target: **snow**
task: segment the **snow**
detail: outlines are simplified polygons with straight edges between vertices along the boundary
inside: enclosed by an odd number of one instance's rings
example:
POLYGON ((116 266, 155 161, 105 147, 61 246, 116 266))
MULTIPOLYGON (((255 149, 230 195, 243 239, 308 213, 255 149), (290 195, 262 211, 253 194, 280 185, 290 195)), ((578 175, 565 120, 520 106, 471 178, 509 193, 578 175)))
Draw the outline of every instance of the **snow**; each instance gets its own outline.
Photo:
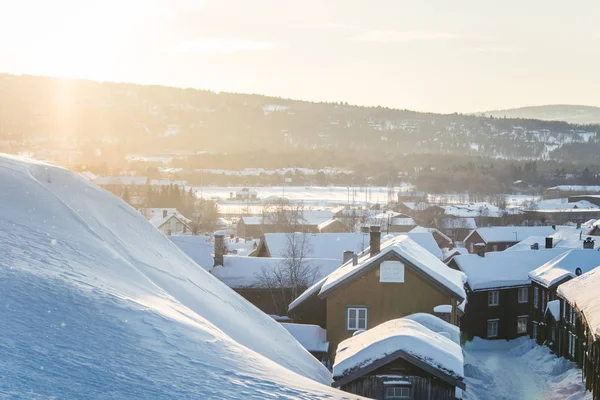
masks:
POLYGON ((575 202, 568 202, 568 198, 561 198, 555 199, 543 200, 536 203, 536 211, 561 211, 578 210, 593 209, 598 210, 600 207, 586 200, 582 200, 575 202))
POLYGON ((579 267, 583 273, 588 272, 600 265, 600 252, 589 249, 584 250, 570 250, 554 258, 530 273, 529 275, 532 280, 537 282, 546 287, 550 287, 566 279, 576 277, 576 271, 579 267))
POLYGON ((448 338, 433 331, 415 321, 403 318, 388 321, 370 329, 359 335, 346 339, 339 344, 336 354, 333 369, 334 378, 339 378, 385 357, 397 351, 402 350, 444 373, 449 375, 456 379, 462 379, 464 375, 463 362, 463 356, 460 346, 448 338))
POLYGON ((556 322, 560 320, 560 301, 558 300, 553 300, 548 302, 546 310, 546 313, 550 312, 556 322))
POLYGON ((242 395, 246 398, 340 398, 349 396, 328 387, 332 376, 286 330, 197 265, 131 207, 109 193, 89 183, 82 177, 62 169, 9 156, 0 156, 0 203, 4 205, 0 212, 0 288, 2 303, 0 310, 0 370, 2 374, 2 392, 13 397, 46 398, 211 398, 236 399, 242 395))
MULTIPOLYGON (((264 286, 264 282, 261 280, 260 275, 263 270, 268 271, 276 270, 280 269, 285 261, 284 258, 251 257, 243 256, 225 255, 224 260, 224 266, 216 266, 211 269, 211 274, 232 288, 260 288, 264 286)), ((340 266, 340 261, 337 259, 316 259, 306 258, 303 264, 308 268, 316 267, 319 271, 316 278, 320 279, 327 275, 340 266)))
MULTIPOLYGON (((196 236, 188 235, 173 235, 168 237, 171 241, 195 262, 207 271, 211 270, 214 264, 214 242, 211 236, 200 235, 196 236)), ((234 251, 243 256, 248 254, 253 251, 255 240, 246 241, 242 238, 238 243, 225 237, 225 241, 228 251, 234 251)))
POLYGON ((565 252, 565 249, 544 249, 542 250, 492 252, 486 253, 484 257, 474 254, 460 255, 453 258, 460 270, 466 274, 469 287, 474 291, 519 286, 529 285, 531 281, 529 273, 555 257, 565 252))
POLYGON ((589 186, 581 185, 559 185, 557 186, 551 187, 547 189, 548 191, 553 190, 557 191, 574 192, 600 192, 600 186, 594 185, 589 186))
POLYGON ((534 341, 527 338, 520 338, 509 342, 505 341, 490 341, 476 338, 471 342, 466 343, 464 347, 465 359, 465 382, 467 386, 464 398, 470 400, 592 400, 592 394, 585 391, 585 386, 582 382, 582 374, 575 364, 553 355, 546 346, 537 346, 534 341))
POLYGON ((317 325, 288 323, 280 323, 308 352, 327 352, 329 347, 329 343, 326 338, 326 330, 317 325))
MULTIPOLYGON (((416 233, 426 233, 437 234, 441 236, 444 239, 451 243, 452 239, 437 229, 435 228, 430 228, 419 226, 415 226, 409 233, 413 234, 416 233)), ((444 255, 442 253, 442 259, 445 259, 444 255)), ((434 239, 435 241, 435 236, 434 239)))
MULTIPOLYGON (((405 317, 402 319, 408 319, 417 322, 434 332, 448 335, 449 339, 456 343, 460 345, 460 329, 456 326, 445 321, 433 315, 425 313, 416 313, 405 317)), ((446 311, 451 313, 451 306, 446 306, 450 309, 446 311)))
POLYGON ((477 225, 475 219, 472 217, 467 217, 463 218, 444 218, 440 220, 440 227, 443 229, 459 229, 461 228, 475 230, 473 229, 477 229, 477 225))
POLYGON ((433 310, 435 314, 436 313, 451 313, 452 311, 452 305, 450 305, 444 304, 446 305, 441 305, 435 306, 433 310))
POLYGON ((330 290, 354 276, 361 273, 364 269, 377 262, 391 252, 395 252, 399 256, 447 288, 462 299, 466 298, 463 284, 466 277, 460 272, 452 269, 444 264, 436 257, 409 237, 405 235, 400 235, 392 239, 381 243, 381 252, 372 257, 368 252, 358 259, 357 265, 353 265, 351 260, 333 272, 328 276, 319 293, 322 294, 330 290))
POLYGON ((558 289, 558 295, 564 298, 570 304, 574 306, 583 313, 590 329, 595 335, 600 337, 600 299, 598 296, 598 288, 600 288, 600 269, 596 268, 559 286, 558 289))
POLYGON ((384 381, 383 384, 384 385, 411 385, 413 384, 409 381, 401 380, 392 380, 388 381, 384 381))

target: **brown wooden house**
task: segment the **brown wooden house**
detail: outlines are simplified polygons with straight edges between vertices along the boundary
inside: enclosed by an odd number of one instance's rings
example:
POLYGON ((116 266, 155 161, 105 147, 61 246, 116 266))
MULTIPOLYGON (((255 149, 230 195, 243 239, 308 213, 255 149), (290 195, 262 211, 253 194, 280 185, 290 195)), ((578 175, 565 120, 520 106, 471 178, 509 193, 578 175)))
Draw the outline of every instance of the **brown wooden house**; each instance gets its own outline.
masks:
POLYGON ((458 306, 466 297, 460 272, 450 269, 437 258, 407 236, 399 236, 387 241, 381 247, 379 227, 373 227, 370 236, 370 248, 355 257, 310 288, 291 304, 289 309, 297 322, 317 324, 326 328, 331 352, 335 349, 340 342, 348 338, 357 330, 368 329, 389 320, 420 312, 434 314, 434 308, 440 305, 451 305, 450 319, 453 324, 458 324, 458 306))
POLYGON ((486 253, 504 250, 531 236, 540 236, 545 237, 550 236, 555 233, 554 229, 550 226, 546 227, 510 226, 495 226, 491 227, 479 228, 470 233, 464 240, 465 246, 471 253, 476 253, 478 246, 483 245, 486 253))
POLYGON ((457 388, 463 391, 466 387, 463 381, 464 373, 464 362, 460 345, 412 320, 402 318, 388 321, 340 343, 333 368, 334 381, 333 386, 350 393, 374 399, 452 400, 456 399, 457 388))

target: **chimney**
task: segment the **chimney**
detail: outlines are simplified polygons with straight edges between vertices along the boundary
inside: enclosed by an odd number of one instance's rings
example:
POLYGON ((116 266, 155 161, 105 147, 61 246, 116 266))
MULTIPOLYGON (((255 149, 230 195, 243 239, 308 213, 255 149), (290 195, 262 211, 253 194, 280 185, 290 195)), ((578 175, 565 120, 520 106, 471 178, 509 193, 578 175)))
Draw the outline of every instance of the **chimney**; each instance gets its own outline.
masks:
POLYGON ((214 233, 214 266, 220 265, 222 266, 224 265, 225 243, 224 239, 226 234, 222 231, 218 231, 214 233))
POLYGON ((554 223, 552 226, 553 231, 554 230, 556 230, 556 226, 554 223))
POLYGON ((343 252, 343 262, 344 264, 351 260, 353 258, 354 252, 349 250, 348 250, 343 252))
POLYGON ((475 253, 481 257, 485 257, 486 248, 485 244, 477 244, 473 247, 475 248, 475 253))
POLYGON ((380 227, 378 226, 371 226, 370 229, 370 256, 372 257, 376 255, 380 252, 381 236, 380 227))
POLYGON ((553 238, 551 237, 546 237, 545 240, 545 248, 548 249, 552 249, 553 247, 553 238))
POLYGON ((167 211, 168 210, 164 209, 162 211, 162 217, 165 218, 167 217, 167 211))
POLYGON ((352 265, 355 266, 358 264, 358 258, 357 254, 353 254, 352 259, 352 265))
POLYGON ((594 247, 595 241, 590 237, 589 237, 585 239, 583 243, 583 249, 592 249, 593 251, 594 247))

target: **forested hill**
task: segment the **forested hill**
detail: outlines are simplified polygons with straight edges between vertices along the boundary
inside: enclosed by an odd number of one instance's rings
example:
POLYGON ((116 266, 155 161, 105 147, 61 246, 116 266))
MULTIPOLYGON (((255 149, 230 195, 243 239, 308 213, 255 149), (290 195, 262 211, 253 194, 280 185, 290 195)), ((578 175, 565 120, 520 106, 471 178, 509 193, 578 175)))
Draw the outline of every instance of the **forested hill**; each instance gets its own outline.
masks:
POLYGON ((510 118, 516 118, 539 119, 553 121, 564 121, 577 124, 600 124, 600 107, 577 105, 544 105, 542 106, 533 106, 502 110, 487 111, 480 114, 501 118, 505 117, 510 118))
POLYGON ((234 152, 267 149, 272 151, 302 149, 326 149, 330 151, 381 152, 391 155, 422 153, 468 155, 512 159, 559 159, 598 162, 599 139, 600 125, 588 126, 549 121, 480 117, 471 115, 422 113, 378 107, 361 107, 338 103, 316 103, 245 94, 217 93, 199 90, 26 76, 5 75, 0 75, 0 139, 11 141, 34 138, 40 136, 65 137, 76 142, 118 142, 120 152, 154 152, 163 149, 220 152, 234 152))

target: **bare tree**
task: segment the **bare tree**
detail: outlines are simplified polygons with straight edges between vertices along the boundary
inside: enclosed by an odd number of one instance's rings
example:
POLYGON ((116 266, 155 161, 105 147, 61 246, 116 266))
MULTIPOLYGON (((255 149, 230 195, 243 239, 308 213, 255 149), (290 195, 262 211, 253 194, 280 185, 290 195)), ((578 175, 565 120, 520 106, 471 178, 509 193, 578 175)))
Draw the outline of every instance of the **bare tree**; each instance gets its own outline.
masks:
POLYGON ((275 225, 278 232, 293 232, 302 231, 306 221, 304 218, 304 204, 301 202, 293 202, 287 199, 282 198, 278 198, 264 205, 263 210, 263 224, 275 225))
POLYGON ((312 246, 310 240, 310 235, 301 233, 287 233, 285 237, 286 242, 283 254, 278 266, 275 268, 263 266, 257 276, 261 286, 269 289, 276 309, 280 312, 287 310, 287 305, 301 294, 304 290, 315 282, 319 276, 319 268, 310 261, 310 256, 312 253, 312 246))

